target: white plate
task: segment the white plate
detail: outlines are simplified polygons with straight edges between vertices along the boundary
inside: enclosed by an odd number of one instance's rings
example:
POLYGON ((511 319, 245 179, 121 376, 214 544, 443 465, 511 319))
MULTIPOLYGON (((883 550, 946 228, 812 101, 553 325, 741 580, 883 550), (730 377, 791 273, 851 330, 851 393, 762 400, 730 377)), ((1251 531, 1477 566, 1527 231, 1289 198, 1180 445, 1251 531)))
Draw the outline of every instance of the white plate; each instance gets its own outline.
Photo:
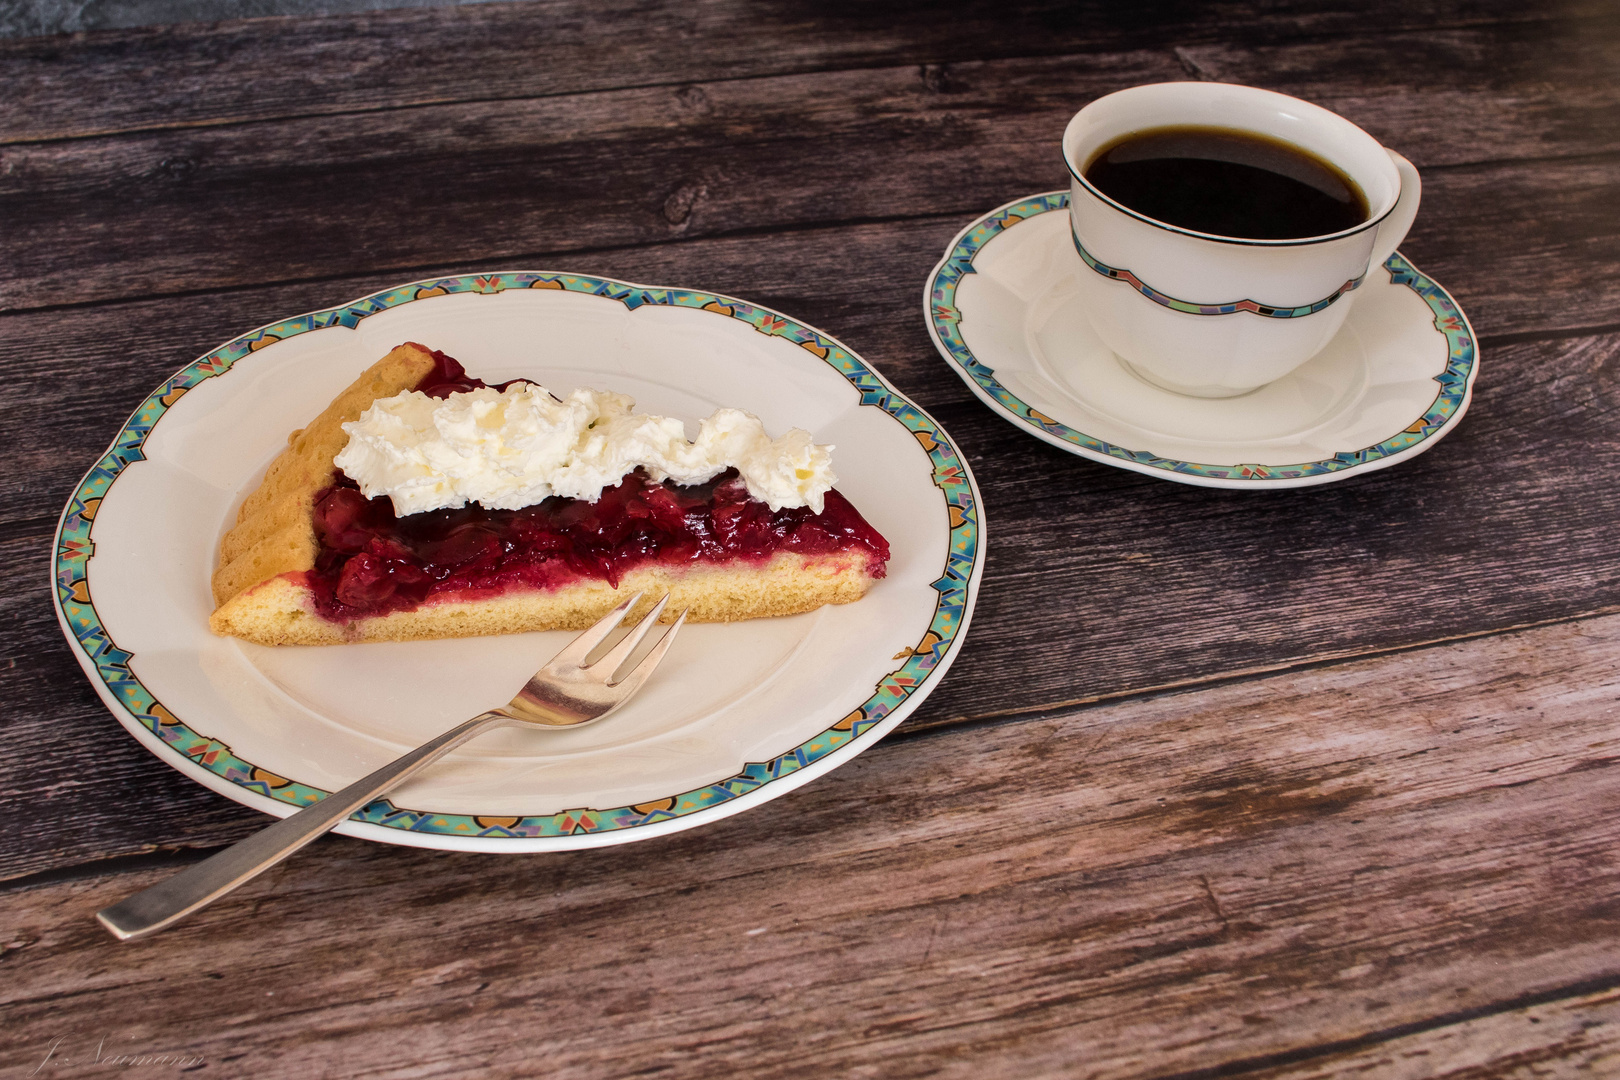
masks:
POLYGON ((235 800, 279 816, 314 801, 477 712, 502 703, 573 634, 556 632, 448 641, 268 648, 209 634, 209 577, 225 525, 287 438, 378 357, 406 339, 447 351, 488 382, 529 377, 561 393, 581 384, 630 393, 644 410, 695 422, 723 404, 757 413, 773 433, 795 425, 834 445, 838 487, 892 544, 888 573, 861 602, 789 618, 687 627, 645 690, 609 722, 564 732, 511 729, 489 733, 337 828, 351 836, 432 847, 511 852, 583 847, 635 840, 720 818, 784 793, 856 755, 902 721, 941 680, 965 633, 985 556, 979 498, 967 465, 943 431, 836 340, 782 315, 726 297, 569 274, 517 272, 421 281, 259 329, 210 352, 153 391, 68 502, 58 533, 53 582, 60 622, 89 678, 120 722, 166 763, 235 800))
POLYGON ((930 331, 942 356, 983 402, 1021 429, 1072 453, 1118 467, 1195 485, 1245 489, 1315 485, 1386 467, 1427 450, 1454 427, 1467 409, 1478 366, 1473 335, 1464 315, 1446 292, 1397 255, 1366 278, 1344 327, 1327 348, 1290 375, 1241 397, 1204 400, 1167 391, 1138 378, 1094 335, 1079 302, 1080 275, 1091 273, 1072 246, 1067 190, 1016 200, 971 223, 957 236, 928 280, 924 301, 930 331))

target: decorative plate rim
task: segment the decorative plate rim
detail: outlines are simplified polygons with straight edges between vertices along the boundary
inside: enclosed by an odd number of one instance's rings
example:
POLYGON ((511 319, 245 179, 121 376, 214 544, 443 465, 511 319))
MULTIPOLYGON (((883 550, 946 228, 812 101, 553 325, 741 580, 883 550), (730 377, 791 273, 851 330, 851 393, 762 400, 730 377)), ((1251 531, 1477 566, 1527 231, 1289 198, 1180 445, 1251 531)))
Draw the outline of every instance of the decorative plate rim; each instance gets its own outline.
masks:
POLYGON ((1467 410, 1478 369, 1476 340, 1467 318, 1445 289, 1421 273, 1398 252, 1384 263, 1394 285, 1406 285, 1423 300, 1434 314, 1434 328, 1445 337, 1448 351, 1446 368, 1433 379, 1439 385, 1435 398, 1415 422, 1378 443, 1318 460, 1275 466, 1255 464, 1206 464, 1163 457, 1150 451, 1134 450, 1099 439, 1041 413, 1000 384, 990 367, 978 361, 959 333, 961 313, 954 300, 963 277, 974 272, 973 260, 991 240, 1020 222, 1069 206, 1068 189, 1018 198, 972 221, 957 234, 925 283, 924 302, 930 334, 939 353, 983 402, 1044 441, 1088 459, 1183 483, 1237 489, 1311 486, 1386 467, 1425 451, 1454 426, 1467 410))
POLYGON ((329 793, 270 772, 236 756, 227 743, 194 730, 146 688, 129 666, 134 655, 112 641, 90 596, 87 570, 94 553, 93 526, 102 498, 128 467, 144 459, 141 447, 157 423, 184 393, 270 343, 331 326, 354 327, 367 316, 419 300, 454 293, 496 293, 515 288, 560 290, 617 300, 633 311, 646 305, 704 311, 741 321, 757 332, 797 344, 839 373, 860 392, 860 406, 877 407, 916 438, 932 464, 932 481, 945 499, 950 534, 945 564, 931 586, 939 596, 927 627, 903 664, 879 680, 868 699, 834 725, 767 761, 746 763, 740 772, 709 785, 624 807, 570 809, 547 815, 508 816, 444 814, 399 807, 380 799, 354 813, 337 831, 398 843, 440 847, 443 840, 477 841, 483 850, 529 850, 616 843, 697 825, 741 810, 762 790, 779 795, 840 764, 890 731, 930 693, 953 662, 968 625, 984 562, 982 505, 970 467, 941 426, 837 339, 774 310, 708 291, 647 285, 564 271, 506 271, 420 279, 360 297, 351 302, 266 324, 208 351, 160 384, 131 415, 68 497, 53 540, 52 591, 59 622, 84 671, 116 718, 166 763, 238 801, 285 816, 329 793))

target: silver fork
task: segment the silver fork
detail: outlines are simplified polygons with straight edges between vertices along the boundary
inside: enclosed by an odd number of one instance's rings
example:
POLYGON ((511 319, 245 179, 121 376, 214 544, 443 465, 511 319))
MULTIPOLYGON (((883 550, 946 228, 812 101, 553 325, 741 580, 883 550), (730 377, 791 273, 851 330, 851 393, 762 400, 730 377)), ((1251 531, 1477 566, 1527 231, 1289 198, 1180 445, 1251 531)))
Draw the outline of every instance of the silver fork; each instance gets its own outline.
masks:
POLYGON ((275 865, 454 748, 495 727, 517 724, 554 728, 575 726, 608 716, 632 696, 660 662, 687 616, 685 610, 638 664, 616 682, 611 681, 655 623, 669 600, 667 595, 615 645, 594 663, 585 663, 590 652, 602 643, 640 598, 636 593, 583 633, 534 674, 508 705, 476 716, 365 777, 198 864, 97 913, 98 921, 120 940, 132 940, 163 929, 275 865))

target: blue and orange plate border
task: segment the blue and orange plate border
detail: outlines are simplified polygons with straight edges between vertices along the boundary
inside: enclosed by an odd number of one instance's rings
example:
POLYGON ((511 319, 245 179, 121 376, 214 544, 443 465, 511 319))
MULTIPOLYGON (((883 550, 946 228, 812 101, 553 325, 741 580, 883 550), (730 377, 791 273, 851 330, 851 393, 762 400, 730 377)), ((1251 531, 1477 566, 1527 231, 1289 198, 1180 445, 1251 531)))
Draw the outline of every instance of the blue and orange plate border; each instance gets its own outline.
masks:
POLYGON ((949 555, 932 587, 938 597, 931 621, 900 666, 882 679, 864 702, 826 730, 770 760, 746 764, 740 772, 715 783, 632 806, 571 809, 548 815, 516 816, 457 815, 413 810, 378 799, 349 820, 417 834, 523 840, 635 830, 704 813, 774 784, 780 784, 861 740, 887 730, 896 711, 930 692, 965 632, 983 554, 981 510, 969 468, 946 433, 926 414, 886 384, 865 362, 835 339, 782 314, 729 297, 703 291, 643 286, 606 278, 565 273, 520 271, 436 278, 411 283, 260 328, 208 352, 157 387, 137 409, 68 500, 54 541, 53 590, 62 625, 103 695, 174 755, 237 788, 297 808, 319 801, 328 792, 259 767, 170 711, 131 671, 132 653, 120 648, 104 626, 90 594, 87 572, 94 551, 93 524, 102 499, 123 472, 144 458, 142 447, 157 422, 186 392, 275 341, 334 326, 354 327, 371 315, 430 297, 459 293, 490 294, 512 289, 550 289, 605 297, 633 310, 646 306, 696 309, 744 322, 758 332, 794 343, 836 370, 860 392, 861 403, 889 414, 915 437, 931 461, 933 482, 945 497, 950 529, 949 555))

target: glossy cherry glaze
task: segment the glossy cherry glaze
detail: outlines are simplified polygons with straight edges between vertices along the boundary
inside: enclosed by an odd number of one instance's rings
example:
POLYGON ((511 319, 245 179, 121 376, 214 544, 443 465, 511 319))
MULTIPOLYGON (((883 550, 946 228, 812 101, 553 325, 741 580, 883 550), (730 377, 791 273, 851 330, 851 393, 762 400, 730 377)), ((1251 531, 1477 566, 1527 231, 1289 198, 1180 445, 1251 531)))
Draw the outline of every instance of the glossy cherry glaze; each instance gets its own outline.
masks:
POLYGON ((411 609, 433 597, 494 595, 515 588, 552 588, 585 578, 603 579, 616 586, 624 572, 648 563, 681 564, 743 560, 762 563, 781 551, 813 556, 853 555, 860 558, 880 578, 889 555, 888 544, 836 490, 827 493, 822 514, 803 508, 774 511, 751 497, 733 469, 708 484, 686 487, 652 481, 639 468, 592 503, 558 497, 518 510, 488 510, 476 504, 397 517, 386 496, 368 500, 346 476, 317 496, 313 518, 321 549, 309 581, 321 616, 338 621, 411 609))
MULTIPOLYGON (((314 524, 320 547, 314 570, 307 575, 320 615, 337 622, 414 608, 431 599, 491 597, 516 588, 550 589, 583 579, 602 579, 616 586, 625 572, 648 563, 683 565, 741 560, 762 563, 781 552, 860 559, 874 577, 881 577, 890 554, 887 542, 836 489, 827 493, 822 514, 803 508, 774 511, 751 497, 734 469, 705 484, 688 486, 654 482, 639 468, 593 502, 555 497, 519 510, 490 510, 476 504, 397 517, 387 497, 367 499, 342 472, 315 499, 314 524)), ((437 398, 483 386, 450 357, 435 352, 436 368, 417 388, 437 398)))
POLYGON ((433 398, 443 399, 456 392, 467 392, 479 388, 490 387, 502 391, 516 383, 526 381, 518 379, 496 384, 489 384, 467 374, 463 366, 454 358, 439 350, 430 350, 436 365, 414 389, 433 398))

